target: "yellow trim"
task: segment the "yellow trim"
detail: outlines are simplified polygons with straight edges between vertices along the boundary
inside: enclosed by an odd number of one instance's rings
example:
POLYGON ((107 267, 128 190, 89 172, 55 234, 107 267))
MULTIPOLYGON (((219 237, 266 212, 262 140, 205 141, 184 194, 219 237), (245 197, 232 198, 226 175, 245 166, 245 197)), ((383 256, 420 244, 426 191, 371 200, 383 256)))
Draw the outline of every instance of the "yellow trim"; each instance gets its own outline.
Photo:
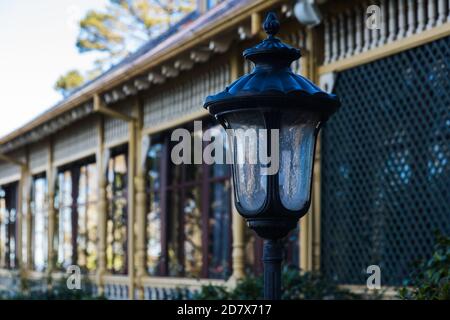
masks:
POLYGON ((450 23, 446 23, 442 25, 394 42, 354 56, 335 62, 325 65, 319 66, 318 71, 319 75, 325 74, 331 72, 338 72, 368 63, 410 49, 439 39, 450 35, 450 23))
POLYGON ((208 113, 204 108, 200 110, 167 122, 160 125, 146 128, 143 129, 142 132, 143 135, 149 135, 163 131, 172 128, 176 127, 190 121, 192 121, 205 116, 209 114, 208 113))
POLYGON ((4 154, 0 154, 0 160, 14 164, 23 167, 27 164, 19 160, 13 158, 4 154))
MULTIPOLYGON (((128 179, 128 201, 127 205, 128 213, 127 219, 128 227, 127 225, 128 249, 128 271, 129 283, 128 292, 129 299, 134 300, 135 288, 135 243, 135 231, 134 227, 135 221, 135 183, 134 183, 136 172, 136 153, 137 131, 137 120, 128 122, 129 141, 128 148, 128 173, 127 171, 128 179)), ((132 111, 135 116, 139 107, 137 96, 133 100, 132 111)), ((136 119, 135 117, 130 119, 136 119)))
POLYGON ((0 185, 8 184, 14 182, 18 182, 21 178, 21 174, 19 173, 12 175, 5 178, 1 178, 0 181, 0 185))
POLYGON ((95 94, 93 98, 93 106, 94 112, 97 112, 101 114, 122 120, 126 122, 131 122, 137 120, 135 118, 119 112, 115 110, 109 108, 105 106, 103 102, 101 100, 98 94, 95 94))
POLYGON ((127 144, 129 141, 129 137, 127 136, 119 138, 118 138, 111 141, 107 142, 104 143, 104 148, 107 149, 111 149, 121 145, 127 144))
POLYGON ((96 147, 92 147, 94 148, 91 148, 65 158, 53 162, 53 167, 59 167, 72 162, 85 158, 90 156, 95 155, 96 151, 96 147))
POLYGON ((47 170, 47 165, 45 164, 46 165, 41 165, 33 168, 31 169, 30 170, 31 175, 37 175, 43 173, 47 170))
POLYGON ((223 286, 227 286, 227 281, 223 280, 215 279, 195 279, 191 278, 171 277, 143 277, 142 282, 143 286, 166 288, 179 288, 186 287, 195 288, 199 288, 203 285, 207 285, 209 284, 223 286))

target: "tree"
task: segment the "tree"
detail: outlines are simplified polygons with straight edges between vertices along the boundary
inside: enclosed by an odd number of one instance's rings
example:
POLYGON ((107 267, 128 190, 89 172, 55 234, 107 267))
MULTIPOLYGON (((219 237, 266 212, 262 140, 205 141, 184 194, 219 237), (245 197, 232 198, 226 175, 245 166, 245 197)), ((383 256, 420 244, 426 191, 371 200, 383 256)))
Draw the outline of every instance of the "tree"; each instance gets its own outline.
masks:
POLYGON ((55 85, 55 89, 62 93, 63 97, 65 97, 74 89, 78 87, 84 83, 84 78, 78 70, 70 70, 65 74, 60 76, 56 82, 55 85))
MULTIPOLYGON (((99 54, 92 69, 83 77, 88 80, 99 74, 122 59, 147 41, 162 33, 186 14, 194 9, 195 0, 111 0, 103 11, 90 10, 80 22, 80 31, 76 43, 79 53, 95 52, 99 54)), ((69 84, 81 85, 82 83, 73 81, 75 75, 73 70, 61 76, 54 87, 64 94, 73 87, 65 87, 69 84)), ((82 73, 78 72, 77 81, 81 78, 82 73)))

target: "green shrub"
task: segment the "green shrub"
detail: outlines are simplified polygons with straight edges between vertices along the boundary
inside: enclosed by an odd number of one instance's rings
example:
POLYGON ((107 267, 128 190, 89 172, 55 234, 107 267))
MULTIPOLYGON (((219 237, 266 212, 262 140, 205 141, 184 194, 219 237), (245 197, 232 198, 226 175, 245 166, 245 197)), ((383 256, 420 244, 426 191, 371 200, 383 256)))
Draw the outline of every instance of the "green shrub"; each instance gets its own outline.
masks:
POLYGON ((63 278, 53 281, 49 279, 37 284, 31 281, 23 279, 21 281, 21 289, 16 289, 0 294, 0 299, 23 300, 87 300, 106 299, 103 297, 92 295, 92 284, 87 277, 82 280, 82 288, 78 290, 72 290, 67 288, 67 279, 63 278))
POLYGON ((403 287, 399 291, 399 298, 404 299, 429 300, 450 300, 450 238, 436 233, 436 241, 433 255, 428 260, 420 262, 417 267, 405 281, 403 287))

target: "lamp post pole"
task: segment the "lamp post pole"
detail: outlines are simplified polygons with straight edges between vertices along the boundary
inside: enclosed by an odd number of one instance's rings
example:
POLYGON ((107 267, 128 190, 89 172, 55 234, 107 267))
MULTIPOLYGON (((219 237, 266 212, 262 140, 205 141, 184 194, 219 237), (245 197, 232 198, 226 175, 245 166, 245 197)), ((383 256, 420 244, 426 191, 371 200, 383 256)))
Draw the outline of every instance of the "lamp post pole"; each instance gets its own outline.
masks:
POLYGON ((282 241, 280 240, 266 239, 268 240, 264 240, 263 256, 264 268, 264 298, 270 300, 279 300, 281 297, 281 268, 283 248, 282 241))

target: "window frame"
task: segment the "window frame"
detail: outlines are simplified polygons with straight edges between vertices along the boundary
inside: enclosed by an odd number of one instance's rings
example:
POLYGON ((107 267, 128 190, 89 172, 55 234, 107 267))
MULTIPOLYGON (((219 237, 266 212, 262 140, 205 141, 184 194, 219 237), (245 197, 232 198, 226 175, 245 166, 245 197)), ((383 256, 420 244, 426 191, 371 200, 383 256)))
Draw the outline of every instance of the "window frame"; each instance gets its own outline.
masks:
MULTIPOLYGON (((80 188, 80 182, 82 174, 82 168, 86 168, 86 179, 89 180, 88 167, 91 165, 96 165, 96 161, 95 156, 91 156, 60 167, 57 169, 57 178, 55 182, 55 195, 53 200, 55 207, 55 227, 54 240, 55 244, 54 248, 56 260, 56 264, 59 269, 63 269, 65 264, 68 264, 63 259, 61 263, 59 251, 61 244, 60 234, 61 220, 61 212, 68 209, 70 210, 71 244, 71 260, 69 264, 79 264, 78 257, 79 246, 78 245, 80 216, 79 211, 84 206, 87 219, 87 211, 88 206, 97 206, 98 198, 94 201, 89 201, 87 196, 85 201, 79 204, 80 188), (70 191, 61 188, 60 181, 60 175, 63 175, 63 180, 68 172, 70 179, 70 191), (64 203, 64 198, 67 192, 70 194, 70 203, 64 203)), ((81 270, 87 273, 94 273, 96 270, 88 270, 85 266, 81 270)), ((88 183, 86 183, 86 187, 88 187, 88 183)), ((97 185, 95 187, 97 190, 97 185)))
MULTIPOLYGON (((171 192, 177 192, 179 198, 176 215, 179 223, 177 237, 178 247, 177 260, 182 270, 178 276, 185 276, 186 257, 185 248, 186 235, 184 231, 185 225, 185 216, 183 213, 183 205, 186 198, 186 191, 192 188, 199 188, 200 192, 200 210, 201 218, 202 266, 200 274, 201 278, 211 278, 209 274, 210 258, 209 260, 210 232, 209 222, 211 210, 210 205, 210 198, 212 191, 211 186, 215 183, 231 183, 231 168, 227 169, 227 174, 216 177, 212 176, 211 171, 214 165, 207 164, 204 162, 195 166, 201 166, 201 175, 199 179, 191 180, 187 180, 186 173, 191 165, 182 164, 178 165, 173 164, 170 160, 170 153, 175 142, 170 141, 170 134, 172 130, 151 135, 152 146, 160 143, 162 147, 160 165, 158 171, 160 175, 160 187, 156 190, 150 188, 148 180, 148 175, 149 167, 147 154, 146 171, 146 192, 148 196, 146 207, 148 212, 152 199, 152 193, 159 192, 161 218, 161 228, 160 232, 161 242, 161 261, 158 276, 170 276, 169 271, 168 243, 169 241, 169 216, 170 216, 168 203, 171 192), (173 167, 178 167, 181 179, 177 184, 172 181, 173 167)), ((232 216, 231 185, 229 185, 228 193, 230 201, 228 201, 227 208, 229 215, 228 236, 229 240, 228 265, 230 275, 232 271, 232 216)), ((215 125, 209 121, 203 121, 203 132, 215 125)), ((189 130, 192 135, 194 133, 192 122, 179 127, 189 130)), ((146 231, 145 237, 146 249, 148 245, 148 235, 146 231)), ((202 141, 202 152, 208 142, 202 141)), ((146 260, 145 270, 148 271, 147 261, 146 260)), ((146 213, 146 224, 148 223, 146 213)))
MULTIPOLYGON (((9 270, 17 270, 19 267, 19 261, 18 257, 19 251, 18 245, 19 237, 18 239, 19 232, 18 234, 19 222, 18 224, 19 212, 18 208, 19 206, 19 182, 15 181, 0 186, 0 190, 1 188, 6 195, 0 200, 4 201, 4 208, 3 208, 8 216, 8 224, 5 227, 6 236, 5 241, 4 248, 1 248, 0 247, 0 251, 4 249, 4 253, 0 253, 5 255, 4 258, 4 265, 0 266, 1 268, 9 270), (15 209, 15 218, 13 223, 10 223, 9 220, 11 217, 11 211, 15 209), (14 241, 14 253, 12 253, 11 248, 11 242, 12 238, 14 241), (13 254, 13 260, 11 256, 11 255, 13 254)), ((4 223, 0 222, 0 227, 4 223)))

